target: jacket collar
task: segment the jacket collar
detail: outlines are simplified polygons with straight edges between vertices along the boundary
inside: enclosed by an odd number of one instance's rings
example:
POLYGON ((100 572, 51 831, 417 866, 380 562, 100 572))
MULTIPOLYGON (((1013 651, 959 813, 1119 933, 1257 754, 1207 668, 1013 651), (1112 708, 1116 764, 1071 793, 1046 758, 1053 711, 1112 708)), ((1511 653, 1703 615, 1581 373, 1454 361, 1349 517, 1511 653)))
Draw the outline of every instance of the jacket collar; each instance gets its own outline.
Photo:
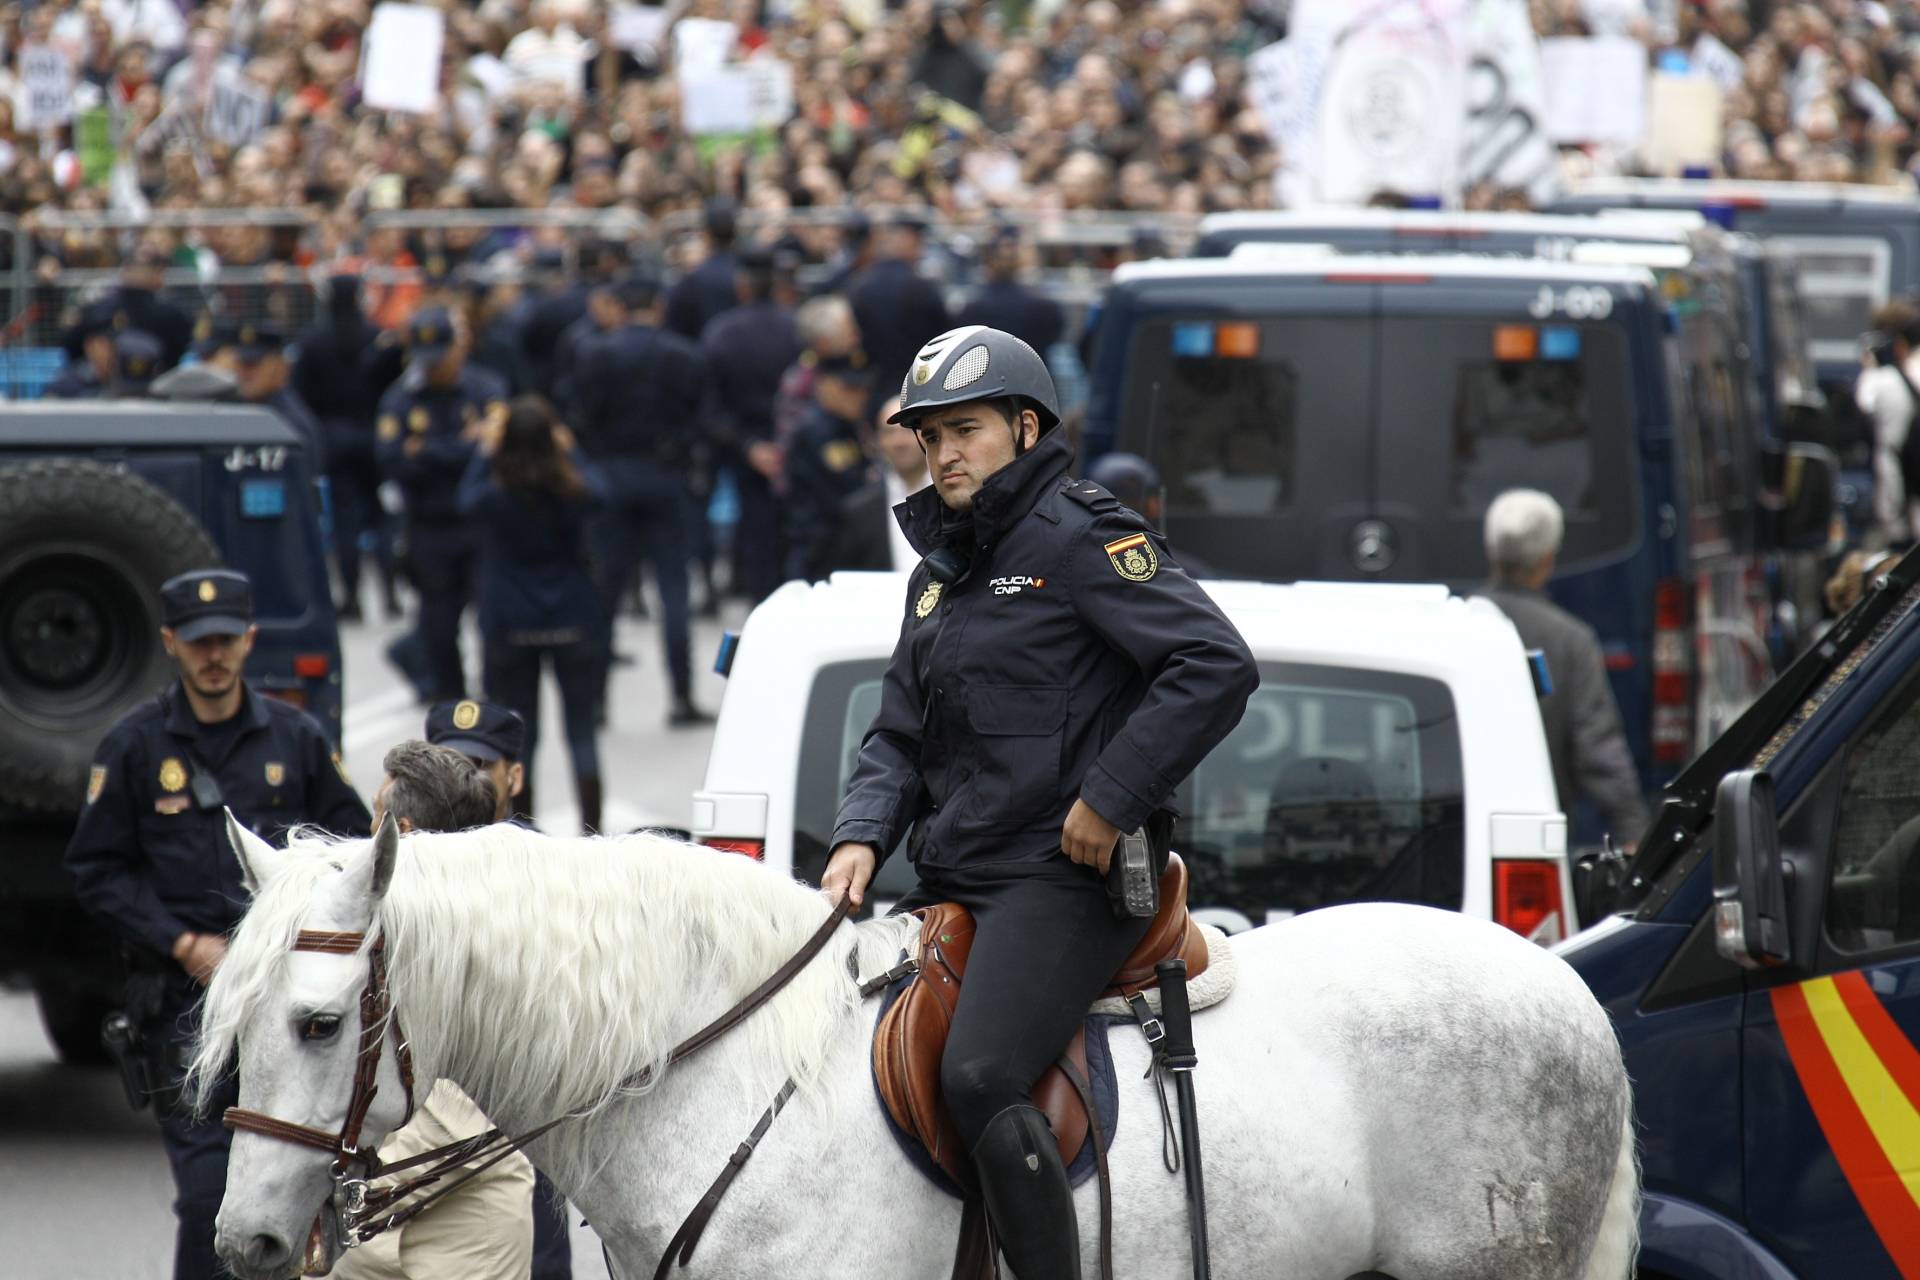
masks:
POLYGON ((1057 483, 1073 461, 1074 451, 1064 432, 1056 428, 1042 435, 1035 446, 987 479, 975 496, 970 516, 958 516, 947 508, 932 482, 894 508, 895 516, 913 549, 923 556, 969 529, 978 548, 988 548, 1034 507, 1041 497, 1057 483))
MULTIPOLYGON (((203 726, 195 717, 182 685, 177 678, 161 696, 166 705, 165 729, 177 737, 196 738, 203 726)), ((243 700, 240 712, 247 731, 267 728, 270 722, 269 713, 262 696, 243 680, 243 700)))

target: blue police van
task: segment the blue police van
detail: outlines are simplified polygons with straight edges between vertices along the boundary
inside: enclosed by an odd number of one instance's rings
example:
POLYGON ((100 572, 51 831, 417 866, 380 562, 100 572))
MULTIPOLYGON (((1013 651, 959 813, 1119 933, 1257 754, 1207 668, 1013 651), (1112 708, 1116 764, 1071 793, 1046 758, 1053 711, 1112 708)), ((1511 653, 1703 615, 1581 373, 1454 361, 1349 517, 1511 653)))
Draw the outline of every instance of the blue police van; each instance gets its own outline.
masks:
POLYGON ((1577 892, 1613 916, 1557 948, 1611 1013, 1634 1086, 1644 1184, 1640 1275, 1647 1280, 1905 1280, 1920 1276, 1920 782, 1920 556, 1909 556, 1669 786, 1629 865, 1584 867, 1577 892))
MULTIPOLYGON (((1642 778, 1652 790, 1730 722, 1772 678, 1772 601, 1761 549, 1825 542, 1826 514, 1799 502, 1763 501, 1759 426, 1746 386, 1740 335, 1718 277, 1658 276, 1646 267, 1476 257, 1351 255, 1285 245, 1244 247, 1227 258, 1134 263, 1116 271, 1096 331, 1085 448, 1091 456, 1116 448, 1149 457, 1162 475, 1167 536, 1218 575, 1270 580, 1329 579, 1477 583, 1486 577, 1481 521, 1493 496, 1520 485, 1552 492, 1568 515, 1554 598, 1596 628, 1642 778)), ((1813 449, 1782 470, 1795 495, 1831 493, 1831 463, 1813 449)))
POLYGON ((302 436, 267 408, 243 405, 100 400, 38 401, 0 406, 0 833, 0 974, 30 978, 55 1045, 70 1060, 97 1059, 99 1020, 113 990, 114 946, 75 904, 61 858, 85 791, 88 763, 112 723, 175 677, 159 640, 159 584, 177 573, 218 563, 241 570, 252 579, 259 635, 245 674, 255 689, 310 711, 337 744, 342 706, 339 638, 321 537, 321 494, 302 436))

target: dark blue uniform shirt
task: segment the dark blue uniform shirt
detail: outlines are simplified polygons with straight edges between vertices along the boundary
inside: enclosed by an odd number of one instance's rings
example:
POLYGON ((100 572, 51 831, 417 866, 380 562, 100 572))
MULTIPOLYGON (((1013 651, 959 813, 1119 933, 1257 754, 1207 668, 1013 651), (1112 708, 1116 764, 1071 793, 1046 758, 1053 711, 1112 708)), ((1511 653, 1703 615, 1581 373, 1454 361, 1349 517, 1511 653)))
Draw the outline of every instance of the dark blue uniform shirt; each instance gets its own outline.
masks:
POLYGON ((489 415, 505 415, 505 386, 493 373, 468 365, 453 384, 443 388, 417 383, 411 371, 385 393, 381 401, 376 429, 378 457, 382 473, 400 484, 410 522, 439 525, 459 525, 458 488, 477 447, 465 433, 489 415), (422 443, 410 453, 408 443, 417 440, 422 443))
POLYGON ((480 554, 478 585, 479 621, 483 633, 492 636, 573 631, 596 635, 602 623, 599 598, 587 565, 587 524, 593 508, 606 501, 606 488, 600 472, 576 450, 571 458, 588 490, 572 503, 551 495, 528 495, 503 488, 492 475, 492 460, 476 454, 460 488, 460 505, 477 532, 480 554))
POLYGON ((784 373, 800 359, 802 347, 792 315, 776 303, 762 302, 740 306, 714 319, 700 339, 710 379, 711 400, 710 425, 717 445, 737 450, 748 443, 773 439, 774 405, 784 373))
POLYGON ((901 384, 918 350, 929 340, 952 327, 940 290, 904 260, 880 260, 853 279, 847 296, 854 311, 864 349, 873 362, 882 388, 890 393, 901 384))
POLYGON ((1008 332, 1024 341, 1045 359, 1050 348, 1060 340, 1065 324, 1063 309, 1057 302, 1017 282, 986 283, 963 307, 955 322, 957 327, 977 324, 1008 332))
POLYGON ((739 261, 731 251, 721 251, 708 257, 672 287, 668 294, 664 317, 666 329, 688 340, 698 341, 712 320, 738 305, 736 282, 739 261))
POLYGON ((43 394, 48 398, 59 399, 80 399, 103 398, 107 393, 106 387, 90 363, 83 360, 70 360, 47 385, 43 394))
POLYGON ((705 363, 696 346, 677 335, 645 325, 633 324, 585 340, 580 347, 577 377, 579 416, 575 428, 586 451, 598 461, 619 458, 648 460, 675 467, 686 465, 697 433, 707 382, 705 363))
POLYGON ((913 825, 910 854, 922 866, 947 867, 1061 858, 1060 831, 1076 797, 1123 831, 1134 831, 1156 809, 1170 808, 1175 789, 1238 722, 1259 679, 1255 660, 1231 621, 1177 564, 1147 523, 1100 487, 1066 477, 1074 450, 1057 428, 981 487, 969 521, 951 519, 933 487, 921 489, 896 509, 909 539, 923 555, 941 543, 972 548, 969 572, 952 586, 933 581, 924 563, 911 574, 900 637, 884 679, 881 709, 867 735, 831 840, 868 842, 886 855, 913 825))
POLYGON ((222 807, 201 810, 195 803, 190 781, 205 771, 217 779, 223 803, 243 825, 278 846, 291 826, 308 822, 340 835, 360 836, 370 828, 370 816, 319 724, 301 710, 247 688, 236 726, 206 726, 197 721, 178 682, 164 693, 138 706, 109 731, 96 753, 85 803, 65 856, 80 901, 126 939, 164 958, 182 932, 225 933, 237 923, 248 902, 236 856, 230 846, 222 807))
POLYGON ((806 568, 812 577, 821 557, 826 553, 839 526, 841 508, 847 498, 875 477, 862 446, 858 424, 838 417, 816 403, 805 415, 786 449, 786 505, 788 534, 792 545, 806 556, 806 568))

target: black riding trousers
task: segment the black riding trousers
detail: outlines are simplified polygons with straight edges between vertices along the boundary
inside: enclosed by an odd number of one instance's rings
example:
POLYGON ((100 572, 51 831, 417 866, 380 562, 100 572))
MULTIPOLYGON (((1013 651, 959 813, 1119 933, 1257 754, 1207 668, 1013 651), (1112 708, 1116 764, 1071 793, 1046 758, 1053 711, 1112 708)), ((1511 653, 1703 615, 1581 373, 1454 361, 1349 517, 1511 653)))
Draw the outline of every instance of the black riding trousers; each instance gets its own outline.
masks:
POLYGON ((1074 864, 1062 854, 1049 861, 975 865, 962 868, 922 867, 920 885, 895 908, 898 912, 949 901, 965 906, 974 916, 976 933, 942 1064, 942 1089, 959 1134, 970 1152, 990 1120, 1006 1107, 1027 1103, 1032 1083, 1062 1054, 1094 1001, 1149 928, 1150 920, 1115 920, 1101 877, 1092 869, 1074 864))

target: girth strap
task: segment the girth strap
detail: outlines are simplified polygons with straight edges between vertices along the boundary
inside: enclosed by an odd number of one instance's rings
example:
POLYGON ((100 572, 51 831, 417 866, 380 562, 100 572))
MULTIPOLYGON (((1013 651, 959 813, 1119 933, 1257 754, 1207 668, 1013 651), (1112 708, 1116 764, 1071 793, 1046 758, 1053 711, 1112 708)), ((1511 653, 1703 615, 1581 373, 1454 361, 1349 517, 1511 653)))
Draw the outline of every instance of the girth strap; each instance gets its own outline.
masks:
POLYGON ((728 1163, 671 1239, 656 1268, 653 1280, 664 1280, 675 1265, 684 1266, 689 1262, 700 1238, 723 1197, 769 1130, 774 1119, 796 1091, 796 1084, 789 1078, 747 1137, 728 1158, 728 1163))

